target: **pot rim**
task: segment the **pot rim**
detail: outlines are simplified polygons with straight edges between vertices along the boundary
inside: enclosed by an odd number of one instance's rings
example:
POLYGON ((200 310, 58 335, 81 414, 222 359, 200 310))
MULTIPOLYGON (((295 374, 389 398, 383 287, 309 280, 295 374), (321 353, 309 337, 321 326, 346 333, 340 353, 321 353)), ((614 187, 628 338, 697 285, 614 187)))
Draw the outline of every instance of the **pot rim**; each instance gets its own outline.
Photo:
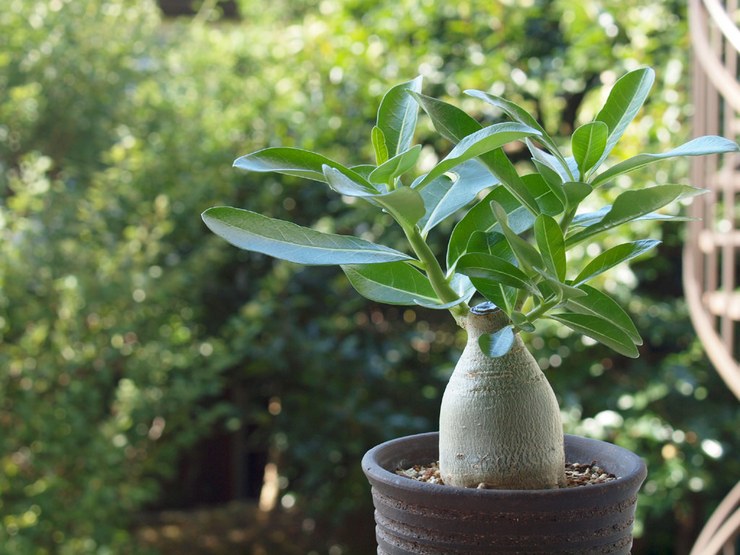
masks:
POLYGON ((478 498, 524 498, 541 499, 545 496, 554 500, 559 497, 591 497, 603 495, 606 490, 639 488, 647 474, 647 467, 642 458, 625 448, 603 441, 565 433, 566 460, 569 448, 593 453, 594 457, 577 457, 582 460, 567 460, 567 462, 596 463, 608 472, 617 474, 617 479, 607 482, 567 488, 528 490, 466 488, 418 481, 397 474, 387 467, 396 465, 417 464, 425 461, 407 460, 403 454, 412 443, 425 442, 438 447, 438 432, 427 432, 393 439, 380 444, 367 451, 362 460, 362 468, 369 480, 408 492, 458 496, 463 495, 478 498), (617 473, 614 468, 617 455, 621 457, 618 466, 622 469, 617 473))

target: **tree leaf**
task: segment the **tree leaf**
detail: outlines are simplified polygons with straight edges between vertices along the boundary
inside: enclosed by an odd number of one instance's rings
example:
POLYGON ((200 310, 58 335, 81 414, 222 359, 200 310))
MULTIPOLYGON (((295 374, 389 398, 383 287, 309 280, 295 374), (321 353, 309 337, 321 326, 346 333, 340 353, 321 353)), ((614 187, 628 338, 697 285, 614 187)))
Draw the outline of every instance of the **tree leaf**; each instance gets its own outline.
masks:
POLYGON ((542 214, 535 219, 534 227, 535 239, 546 268, 555 277, 562 282, 565 278, 566 270, 566 264, 565 243, 562 231, 557 222, 550 216, 542 214))
POLYGON ((419 193, 408 187, 400 187, 386 193, 379 193, 374 187, 365 188, 360 184, 350 179, 338 170, 324 165, 326 179, 332 189, 347 196, 363 198, 383 208, 390 213, 399 224, 412 228, 425 213, 424 203, 419 193))
POLYGON ((372 200, 378 203, 387 211, 391 214, 398 223, 407 227, 412 227, 425 215, 425 209, 423 200, 417 191, 408 187, 400 187, 390 192, 375 196, 372 200))
POLYGON ((434 179, 464 162, 500 148, 504 144, 536 134, 537 131, 521 124, 506 122, 492 125, 479 130, 461 139, 445 158, 436 165, 416 187, 421 188, 434 179))
MULTIPOLYGON (((516 169, 503 150, 499 148, 490 153, 490 157, 480 158, 483 162, 500 181, 505 188, 528 210, 535 216, 540 213, 540 209, 530 190, 522 177, 520 177, 516 169)), ((545 180, 537 174, 530 175, 536 175, 538 179, 545 180)))
POLYGON ((258 252, 292 262, 311 265, 350 264, 369 264, 412 259, 408 255, 381 245, 375 244, 356 237, 324 233, 284 221, 270 218, 250 211, 228 207, 215 207, 207 210, 202 214, 203 221, 213 232, 232 244, 242 249, 258 252))
POLYGON ((593 189, 589 184, 581 182, 567 182, 562 186, 567 200, 566 204, 569 209, 577 207, 583 200, 589 196, 593 189))
POLYGON ((380 194, 380 191, 372 185, 368 183, 363 179, 352 179, 339 170, 328 165, 323 165, 322 169, 324 176, 324 181, 328 184, 331 189, 340 194, 352 197, 372 197, 380 194))
POLYGON ((387 184, 396 178, 414 167, 418 159, 421 152, 421 145, 416 145, 410 149, 395 156, 379 166, 370 174, 369 179, 372 183, 379 184, 387 184))
POLYGON ((479 336, 478 343, 481 350, 488 358, 497 358, 506 355, 511 349, 514 343, 515 335, 512 326, 506 326, 491 334, 485 333, 479 336))
POLYGON ((458 272, 468 276, 479 291, 485 295, 479 284, 486 282, 493 284, 499 284, 527 291, 538 296, 539 292, 527 275, 514 265, 503 259, 483 253, 470 253, 461 257, 456 266, 458 272))
POLYGON ((653 154, 640 154, 616 164, 593 179, 592 184, 595 187, 608 181, 617 176, 634 170, 657 161, 679 156, 702 156, 710 154, 736 152, 740 149, 735 142, 720 136, 703 136, 690 141, 665 153, 653 154))
POLYGON ((376 124, 371 131, 371 140, 375 153, 376 159, 376 163, 379 167, 389 159, 389 155, 383 131, 376 124))
POLYGON ((286 147, 271 147, 237 158, 233 164, 235 168, 256 172, 273 172, 310 179, 321 182, 326 182, 323 170, 324 165, 334 168, 352 180, 369 185, 362 176, 338 163, 314 152, 301 149, 286 147))
POLYGON ((661 185, 639 190, 626 191, 619 195, 610 209, 601 220, 584 228, 580 231, 566 238, 566 247, 568 248, 599 233, 625 223, 636 220, 653 212, 677 200, 690 197, 706 191, 685 185, 661 185))
POLYGON ((464 111, 450 104, 432 97, 417 93, 411 93, 412 96, 427 114, 431 120, 434 127, 441 135, 453 143, 456 143, 465 137, 479 131, 483 126, 464 111))
POLYGON ((603 252, 590 261, 574 280, 574 284, 578 286, 589 280, 621 263, 629 260, 643 254, 658 245, 661 241, 653 240, 640 240, 634 242, 626 243, 613 247, 603 252))
POLYGON ((606 294, 586 284, 582 284, 578 288, 587 294, 580 297, 567 299, 565 306, 568 310, 582 314, 590 314, 610 321, 624 331, 636 345, 642 345, 642 339, 635 325, 630 317, 616 301, 606 294))
POLYGON ((629 335, 610 321, 591 314, 567 313, 560 313, 558 314, 549 314, 547 317, 563 324, 578 332, 591 338, 611 348, 621 354, 633 358, 637 358, 639 353, 635 345, 632 341, 629 335))
POLYGON ((376 168, 369 176, 372 183, 379 184, 386 184, 410 170, 415 166, 421 153, 422 145, 415 145, 408 150, 394 156, 376 168))
POLYGON ((537 147, 531 139, 524 139, 532 156, 533 161, 537 161, 551 169, 559 175, 562 182, 577 180, 580 176, 575 158, 571 157, 565 158, 560 155, 557 157, 537 147))
POLYGON ((650 68, 642 68, 628 73, 620 78, 614 85, 603 107, 597 115, 595 119, 608 125, 609 133, 604 151, 595 166, 599 166, 608 156, 645 101, 653 84, 655 76, 654 71, 650 68))
POLYGON ((383 133, 389 158, 395 156, 410 149, 418 117, 418 106, 414 99, 409 92, 421 92, 422 77, 420 76, 415 79, 395 86, 386 93, 381 101, 377 115, 377 126, 383 133))
POLYGON ((481 191, 497 184, 497 180, 478 160, 470 160, 434 180, 421 190, 421 195, 424 201, 426 212, 419 225, 423 226, 422 233, 424 237, 434 227, 459 210, 473 201, 481 191))
MULTIPOLYGON (((483 101, 500 109, 515 121, 519 122, 538 131, 540 136, 537 139, 550 150, 562 166, 566 168, 568 167, 558 149, 557 145, 547 133, 537 120, 524 109, 513 102, 498 96, 476 90, 466 90, 465 94, 483 101)), ((567 179, 573 179, 573 175, 569 175, 567 179)))
POLYGON ((567 198, 563 186, 563 181, 560 175, 550 167, 538 160, 533 158, 533 163, 539 174, 562 205, 567 206, 567 198))
POLYGON ((581 176, 585 176, 588 171, 595 167, 600 160, 606 146, 609 129, 605 123, 601 121, 594 121, 583 125, 574 131, 571 140, 571 144, 574 157, 578 165, 579 171, 581 176))
MULTIPOLYGON (((515 233, 520 234, 530 229, 534 223, 535 218, 530 211, 523 207, 516 198, 512 196, 505 187, 496 187, 483 199, 474 205, 458 223, 453 230, 448 243, 447 262, 448 268, 453 268, 457 259, 466 252, 468 243, 475 232, 491 232, 502 231, 490 208, 490 202, 495 201, 502 205, 508 216, 509 225, 515 233)), ((562 207, 543 179, 538 174, 532 174, 522 178, 525 184, 538 204, 542 212, 551 214, 559 212, 551 208, 555 205, 562 207)))
POLYGON ((397 305, 415 305, 420 301, 430 304, 441 304, 432 286, 427 277, 408 263, 399 261, 376 264, 354 265, 341 265, 342 269, 352 285, 360 295, 368 299, 381 303, 397 305))
POLYGON ((435 302, 427 302, 423 300, 415 300, 415 303, 423 307, 433 309, 448 309, 464 302, 468 302, 477 291, 469 278, 463 274, 455 273, 450 281, 450 288, 458 294, 458 299, 447 303, 435 302))
POLYGON ((504 208, 496 201, 492 201, 490 204, 495 217, 501 227, 501 230, 519 263, 521 268, 528 274, 532 275, 536 268, 544 267, 542 258, 535 248, 525 240, 518 235, 508 224, 508 217, 504 208))

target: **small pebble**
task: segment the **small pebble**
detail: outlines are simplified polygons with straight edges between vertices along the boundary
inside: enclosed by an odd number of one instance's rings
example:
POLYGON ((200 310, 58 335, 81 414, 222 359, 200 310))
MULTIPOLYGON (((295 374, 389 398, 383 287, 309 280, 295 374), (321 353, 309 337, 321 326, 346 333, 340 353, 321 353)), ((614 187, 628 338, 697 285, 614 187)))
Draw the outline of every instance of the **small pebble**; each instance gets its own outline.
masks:
MULTIPOLYGON (((609 482, 618 479, 612 474, 608 473, 593 462, 589 464, 577 463, 566 463, 565 468, 565 472, 567 483, 566 487, 577 487, 609 482)), ((396 474, 415 480, 430 483, 444 485, 442 478, 441 480, 438 461, 427 465, 416 465, 410 468, 398 469, 396 474)), ((485 483, 481 483, 476 487, 479 489, 486 489, 485 483)))

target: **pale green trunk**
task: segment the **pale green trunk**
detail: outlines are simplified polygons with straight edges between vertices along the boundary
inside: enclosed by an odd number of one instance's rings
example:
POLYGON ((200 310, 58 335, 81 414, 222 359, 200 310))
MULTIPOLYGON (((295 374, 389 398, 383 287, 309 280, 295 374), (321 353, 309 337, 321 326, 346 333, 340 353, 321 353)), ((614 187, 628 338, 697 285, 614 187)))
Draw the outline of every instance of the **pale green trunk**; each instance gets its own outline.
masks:
POLYGON ((559 408, 553 391, 537 363, 517 334, 513 348, 503 357, 489 358, 480 349, 477 338, 483 333, 491 333, 508 324, 506 315, 498 309, 474 308, 464 320, 468 341, 444 393, 440 416, 440 468, 443 481, 453 486, 474 487, 484 483, 486 487, 505 489, 549 489, 565 484, 563 434, 559 408))

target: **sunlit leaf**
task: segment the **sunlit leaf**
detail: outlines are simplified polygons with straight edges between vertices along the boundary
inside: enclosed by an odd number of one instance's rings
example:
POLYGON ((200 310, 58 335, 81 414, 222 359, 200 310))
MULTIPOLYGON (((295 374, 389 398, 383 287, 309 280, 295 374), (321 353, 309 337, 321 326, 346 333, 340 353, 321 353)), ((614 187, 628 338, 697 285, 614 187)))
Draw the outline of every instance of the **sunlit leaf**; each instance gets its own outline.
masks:
POLYGON ((574 280, 575 285, 579 285, 622 263, 641 255, 657 246, 661 242, 656 240, 642 240, 614 246, 598 255, 586 265, 574 280))
POLYGON ((216 207, 206 210, 202 215, 203 221, 215 233, 236 247, 261 253, 292 262, 309 265, 352 264, 369 264, 412 259, 408 255, 381 245, 375 244, 356 237, 324 233, 284 221, 270 218, 250 211, 228 207, 216 207))
POLYGON ((385 94, 380 104, 377 115, 377 127, 382 131, 388 155, 391 158, 410 149, 418 117, 418 105, 409 92, 421 92, 422 77, 420 76, 413 80, 395 86, 385 94))
POLYGON ((631 358, 637 358, 639 355, 637 348, 627 333, 617 326, 609 321, 598 316, 590 314, 568 313, 561 313, 557 314, 549 314, 548 318, 555 320, 580 333, 589 337, 609 347, 619 353, 631 358))

